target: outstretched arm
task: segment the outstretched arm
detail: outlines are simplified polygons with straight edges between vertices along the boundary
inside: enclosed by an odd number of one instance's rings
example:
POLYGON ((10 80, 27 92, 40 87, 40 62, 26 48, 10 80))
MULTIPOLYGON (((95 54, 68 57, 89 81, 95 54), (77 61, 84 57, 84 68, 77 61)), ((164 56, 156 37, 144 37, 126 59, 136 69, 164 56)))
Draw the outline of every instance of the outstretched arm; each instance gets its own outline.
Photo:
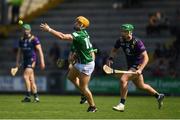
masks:
POLYGON ((61 32, 59 32, 49 27, 49 26, 46 22, 45 24, 41 23, 40 28, 44 31, 48 32, 60 39, 63 40, 67 40, 72 41, 73 40, 73 36, 70 34, 65 34, 61 32))

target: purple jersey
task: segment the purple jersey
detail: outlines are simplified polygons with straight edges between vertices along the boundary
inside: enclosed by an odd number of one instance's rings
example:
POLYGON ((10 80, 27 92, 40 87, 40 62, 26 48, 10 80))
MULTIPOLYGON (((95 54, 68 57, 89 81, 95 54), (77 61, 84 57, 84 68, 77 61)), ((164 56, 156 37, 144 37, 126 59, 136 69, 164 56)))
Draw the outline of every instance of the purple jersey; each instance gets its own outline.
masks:
POLYGON ((146 49, 142 41, 138 39, 133 37, 131 41, 126 41, 122 39, 124 38, 120 37, 116 42, 114 46, 114 48, 116 48, 117 49, 121 47, 123 50, 126 56, 128 67, 128 68, 132 67, 136 67, 135 68, 142 63, 143 57, 142 59, 141 52, 142 54, 145 50, 146 52, 146 49))
POLYGON ((35 46, 39 44, 40 44, 40 42, 38 38, 33 36, 32 36, 28 38, 22 38, 19 42, 19 46, 21 49, 23 54, 24 62, 31 60, 32 61, 36 61, 36 53, 35 46))

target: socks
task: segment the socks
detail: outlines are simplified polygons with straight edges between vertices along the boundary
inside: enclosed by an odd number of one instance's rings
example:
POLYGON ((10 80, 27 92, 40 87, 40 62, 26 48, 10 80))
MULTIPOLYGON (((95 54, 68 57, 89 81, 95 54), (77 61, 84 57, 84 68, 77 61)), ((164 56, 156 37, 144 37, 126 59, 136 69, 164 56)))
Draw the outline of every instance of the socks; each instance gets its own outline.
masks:
POLYGON ((156 99, 157 98, 158 100, 159 94, 159 93, 155 93, 154 95, 156 99))
POLYGON ((31 96, 31 92, 29 91, 26 92, 26 97, 30 97, 31 96))
POLYGON ((82 94, 81 95, 81 99, 86 99, 86 96, 82 94))
POLYGON ((121 97, 120 103, 125 104, 125 99, 122 99, 121 97))
POLYGON ((34 93, 34 98, 37 98, 38 96, 38 94, 36 93, 34 93))
MULTIPOLYGON (((31 96, 31 92, 29 91, 26 92, 26 97, 30 98, 31 96)), ((38 95, 37 93, 33 93, 35 99, 36 97, 37 99, 38 95)))

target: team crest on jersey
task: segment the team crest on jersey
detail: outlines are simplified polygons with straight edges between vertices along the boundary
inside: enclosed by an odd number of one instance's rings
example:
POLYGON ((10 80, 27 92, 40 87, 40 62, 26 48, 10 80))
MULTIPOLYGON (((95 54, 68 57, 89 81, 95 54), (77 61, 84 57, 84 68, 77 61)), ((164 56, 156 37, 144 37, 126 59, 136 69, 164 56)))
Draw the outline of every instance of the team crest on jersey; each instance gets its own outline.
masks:
POLYGON ((131 48, 134 49, 134 45, 131 45, 131 48))

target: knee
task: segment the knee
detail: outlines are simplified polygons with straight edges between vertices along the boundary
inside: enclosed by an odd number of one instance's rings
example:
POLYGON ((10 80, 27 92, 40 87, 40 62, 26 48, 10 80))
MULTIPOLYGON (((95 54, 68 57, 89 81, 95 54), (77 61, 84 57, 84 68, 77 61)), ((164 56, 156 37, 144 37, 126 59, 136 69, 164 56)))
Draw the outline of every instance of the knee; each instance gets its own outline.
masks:
POLYGON ((23 75, 24 80, 28 80, 29 76, 27 75, 23 75))
POLYGON ((81 85, 79 86, 82 91, 85 91, 86 89, 86 87, 81 85))
POLYGON ((128 80, 128 77, 124 76, 122 76, 120 80, 121 84, 126 84, 128 80))
POLYGON ((73 81, 77 78, 76 77, 74 74, 68 73, 67 78, 68 80, 73 81))
POLYGON ((83 85, 84 86, 80 85, 80 89, 85 92, 86 91, 88 91, 88 87, 83 85))

